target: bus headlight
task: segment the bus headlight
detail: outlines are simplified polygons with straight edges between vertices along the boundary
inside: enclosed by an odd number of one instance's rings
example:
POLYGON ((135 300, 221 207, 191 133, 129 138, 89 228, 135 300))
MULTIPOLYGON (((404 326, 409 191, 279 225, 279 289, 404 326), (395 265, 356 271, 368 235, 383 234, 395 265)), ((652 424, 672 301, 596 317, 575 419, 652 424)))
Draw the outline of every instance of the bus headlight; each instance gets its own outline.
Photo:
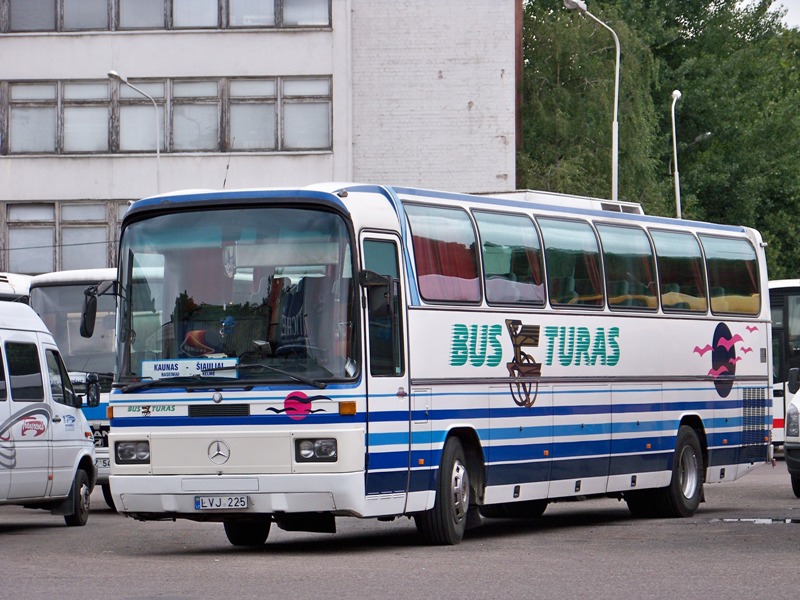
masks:
POLYGON ((295 439, 295 458, 297 462, 336 462, 338 457, 337 442, 336 438, 321 438, 317 439, 295 439))
POLYGON ((798 407, 793 403, 789 405, 789 406, 786 412, 785 423, 785 436, 795 438, 800 437, 800 411, 798 411, 798 407))
POLYGON ((115 454, 117 464, 148 464, 150 461, 150 452, 149 441, 143 440, 141 441, 120 441, 115 443, 115 454))

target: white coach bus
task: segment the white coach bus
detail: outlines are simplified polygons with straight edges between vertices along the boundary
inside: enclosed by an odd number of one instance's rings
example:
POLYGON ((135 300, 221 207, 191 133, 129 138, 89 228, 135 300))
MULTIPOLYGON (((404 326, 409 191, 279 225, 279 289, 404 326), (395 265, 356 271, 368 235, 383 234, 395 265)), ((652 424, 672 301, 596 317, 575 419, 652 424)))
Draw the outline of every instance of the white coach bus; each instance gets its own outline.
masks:
POLYGON ((109 421, 107 416, 108 400, 115 364, 115 345, 114 341, 116 305, 113 296, 100 296, 95 329, 92 339, 86 339, 80 335, 81 313, 83 306, 86 288, 107 281, 116 279, 116 268, 90 268, 46 273, 31 277, 29 283, 29 303, 46 325, 59 347, 73 384, 82 389, 89 374, 96 374, 100 389, 100 403, 82 408, 92 430, 96 450, 97 484, 101 486, 105 502, 113 508, 108 479, 110 474, 108 440, 109 421))
MULTIPOLYGON (((551 501, 607 495, 624 499, 635 516, 692 516, 703 499, 703 484, 735 480, 771 458, 771 338, 766 266, 761 236, 752 229, 645 216, 637 205, 541 193, 489 197, 363 184, 321 184, 305 188, 176 193, 137 201, 122 223, 119 257, 117 363, 111 398, 111 489, 118 512, 139 520, 178 519, 222 522, 232 545, 263 545, 272 523, 286 530, 334 532, 336 517, 412 518, 429 543, 454 544, 483 517, 537 517, 551 501)), ((91 332, 94 298, 87 297, 84 332, 91 332)))
MULTIPOLYGON (((785 419, 786 411, 795 396, 788 387, 790 369, 800 367, 800 278, 769 281, 770 302, 772 319, 773 365, 773 394, 774 398, 773 415, 773 444, 777 446, 785 442, 785 419)), ((800 492, 800 483, 797 488, 800 492)))

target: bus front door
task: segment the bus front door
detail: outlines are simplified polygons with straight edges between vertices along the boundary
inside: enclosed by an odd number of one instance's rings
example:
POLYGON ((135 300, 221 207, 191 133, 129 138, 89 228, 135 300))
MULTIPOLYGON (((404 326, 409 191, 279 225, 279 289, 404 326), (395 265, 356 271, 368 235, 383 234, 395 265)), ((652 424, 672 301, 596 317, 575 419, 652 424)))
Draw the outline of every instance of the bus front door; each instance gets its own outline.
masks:
POLYGON ((410 438, 410 400, 405 343, 405 306, 399 258, 399 240, 394 236, 371 233, 362 239, 362 266, 370 279, 362 283, 363 312, 366 355, 365 377, 367 385, 367 436, 366 476, 367 510, 370 514, 402 513, 405 509, 409 484, 410 438))

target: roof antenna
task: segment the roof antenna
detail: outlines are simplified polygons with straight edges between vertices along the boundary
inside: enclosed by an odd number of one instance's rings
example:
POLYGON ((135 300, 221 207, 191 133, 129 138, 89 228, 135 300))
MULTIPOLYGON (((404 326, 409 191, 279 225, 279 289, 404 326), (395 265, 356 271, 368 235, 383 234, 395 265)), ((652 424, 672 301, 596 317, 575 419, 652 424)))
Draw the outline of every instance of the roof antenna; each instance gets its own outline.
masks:
POLYGON ((229 155, 226 167, 225 175, 222 188, 225 189, 226 185, 229 168, 232 154, 232 149, 234 145, 235 141, 235 137, 234 137, 231 142, 231 150, 229 153, 229 155))

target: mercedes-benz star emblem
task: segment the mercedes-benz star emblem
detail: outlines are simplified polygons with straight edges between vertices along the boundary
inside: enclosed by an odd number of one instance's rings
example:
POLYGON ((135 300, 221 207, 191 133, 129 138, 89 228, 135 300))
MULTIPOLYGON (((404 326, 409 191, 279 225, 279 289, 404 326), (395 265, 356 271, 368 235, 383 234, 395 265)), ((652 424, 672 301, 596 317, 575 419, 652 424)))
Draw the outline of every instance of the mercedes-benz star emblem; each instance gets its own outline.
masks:
POLYGON ((227 444, 224 442, 218 440, 211 443, 208 448, 208 454, 209 458, 214 464, 221 465, 227 462, 230 456, 230 450, 227 444))

